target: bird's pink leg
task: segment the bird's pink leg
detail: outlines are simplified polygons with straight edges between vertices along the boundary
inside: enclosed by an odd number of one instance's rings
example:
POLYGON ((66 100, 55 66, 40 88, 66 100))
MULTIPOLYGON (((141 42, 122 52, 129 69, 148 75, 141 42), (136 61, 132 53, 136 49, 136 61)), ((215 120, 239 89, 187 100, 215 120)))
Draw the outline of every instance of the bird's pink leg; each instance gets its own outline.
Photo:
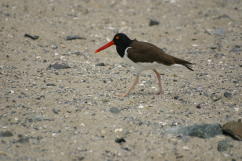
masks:
POLYGON ((134 88, 137 84, 139 80, 139 75, 137 75, 132 85, 129 89, 127 93, 119 95, 119 96, 124 97, 128 96, 129 94, 134 88))
POLYGON ((158 70, 153 69, 153 70, 155 73, 158 80, 159 91, 155 94, 159 95, 164 93, 163 92, 161 82, 161 77, 159 72, 156 71, 158 70))

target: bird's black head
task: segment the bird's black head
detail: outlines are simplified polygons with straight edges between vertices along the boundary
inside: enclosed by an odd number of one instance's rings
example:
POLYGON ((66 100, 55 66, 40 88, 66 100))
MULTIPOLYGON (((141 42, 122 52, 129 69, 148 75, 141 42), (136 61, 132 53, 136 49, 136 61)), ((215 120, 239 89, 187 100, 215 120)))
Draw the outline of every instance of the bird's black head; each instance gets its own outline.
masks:
POLYGON ((97 53, 113 45, 116 45, 116 49, 119 55, 122 57, 125 55, 125 49, 130 46, 130 45, 132 41, 130 38, 123 33, 118 33, 114 36, 113 40, 104 45, 95 51, 95 53, 97 53))
POLYGON ((114 44, 118 46, 128 46, 131 42, 131 40, 128 36, 123 33, 118 33, 114 36, 113 40, 114 44))
POLYGON ((128 36, 123 33, 118 33, 114 36, 113 41, 116 46, 116 49, 118 53, 121 57, 123 57, 125 53, 125 49, 130 45, 132 41, 128 36))

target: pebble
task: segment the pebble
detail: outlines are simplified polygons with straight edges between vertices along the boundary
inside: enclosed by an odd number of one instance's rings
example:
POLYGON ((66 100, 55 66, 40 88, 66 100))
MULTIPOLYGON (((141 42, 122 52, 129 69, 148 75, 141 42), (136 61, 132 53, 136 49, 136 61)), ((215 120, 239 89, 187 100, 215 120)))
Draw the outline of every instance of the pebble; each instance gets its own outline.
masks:
POLYGON ((214 102, 215 102, 221 99, 221 97, 215 93, 212 93, 210 97, 214 102))
POLYGON ((232 98, 232 94, 228 92, 224 92, 224 97, 228 98, 232 98))
POLYGON ((161 23, 159 21, 152 19, 150 19, 149 24, 149 26, 159 25, 161 23))
POLYGON ((213 137, 217 135, 221 135, 222 134, 222 130, 219 124, 197 124, 199 125, 195 125, 183 127, 176 127, 170 128, 166 130, 166 133, 171 134, 179 135, 190 136, 202 138, 209 138, 213 137))
POLYGON ((230 144, 229 145, 229 140, 226 139, 226 140, 219 141, 217 146, 217 150, 220 152, 222 152, 226 151, 230 148, 234 146, 230 144))
POLYGON ((9 137, 13 136, 13 133, 10 131, 3 131, 1 132, 0 133, 0 137, 9 137))
POLYGON ((68 35, 70 36, 66 36, 65 40, 71 40, 84 39, 85 40, 87 38, 76 35, 68 35))
POLYGON ((111 107, 109 111, 112 113, 116 114, 120 113, 121 110, 115 107, 111 107))
POLYGON ((116 138, 115 141, 116 143, 121 144, 125 143, 127 141, 123 138, 116 138))
POLYGON ((56 108, 53 108, 52 111, 53 113, 58 114, 59 114, 60 110, 56 108))
POLYGON ((23 36, 29 38, 33 40, 37 40, 39 37, 40 36, 28 34, 27 33, 23 36))
POLYGON ((56 84, 52 83, 47 83, 46 86, 56 86, 56 84))
POLYGON ((242 49, 241 46, 237 45, 235 45, 230 51, 230 52, 237 53, 241 53, 242 49))
POLYGON ((57 63, 53 64, 50 64, 47 69, 56 69, 57 70, 62 69, 66 69, 71 68, 68 64, 62 63, 57 63))
POLYGON ((95 66, 105 66, 105 64, 103 63, 99 63, 95 64, 95 66))

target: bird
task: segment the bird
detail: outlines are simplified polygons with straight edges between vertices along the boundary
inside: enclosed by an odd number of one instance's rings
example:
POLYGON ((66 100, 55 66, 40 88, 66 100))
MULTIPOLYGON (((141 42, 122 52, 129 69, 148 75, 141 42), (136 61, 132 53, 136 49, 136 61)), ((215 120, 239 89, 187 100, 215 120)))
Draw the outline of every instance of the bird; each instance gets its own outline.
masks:
POLYGON ((135 39, 130 39, 126 34, 122 33, 117 33, 110 42, 107 43, 96 50, 95 53, 97 53, 113 45, 117 46, 116 47, 116 50, 119 56, 124 59, 127 63, 135 67, 136 75, 134 81, 126 93, 119 95, 123 97, 128 96, 138 83, 141 72, 145 71, 146 70, 152 70, 155 74, 158 80, 158 84, 159 90, 156 94, 159 95, 164 94, 161 83, 161 78, 160 73, 156 69, 162 66, 166 66, 181 65, 185 67, 191 71, 193 71, 192 67, 193 63, 167 54, 160 48, 148 42, 139 41, 135 39))

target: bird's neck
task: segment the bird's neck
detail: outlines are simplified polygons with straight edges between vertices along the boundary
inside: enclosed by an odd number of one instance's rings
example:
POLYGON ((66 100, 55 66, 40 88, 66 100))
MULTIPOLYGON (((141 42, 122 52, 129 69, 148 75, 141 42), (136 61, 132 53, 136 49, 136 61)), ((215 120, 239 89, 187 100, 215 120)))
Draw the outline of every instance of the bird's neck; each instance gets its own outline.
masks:
POLYGON ((135 40, 130 40, 126 41, 127 42, 120 44, 122 45, 116 45, 116 49, 118 53, 120 56, 120 57, 124 57, 125 53, 125 51, 129 46, 130 48, 130 44, 133 43, 131 42, 135 40))

